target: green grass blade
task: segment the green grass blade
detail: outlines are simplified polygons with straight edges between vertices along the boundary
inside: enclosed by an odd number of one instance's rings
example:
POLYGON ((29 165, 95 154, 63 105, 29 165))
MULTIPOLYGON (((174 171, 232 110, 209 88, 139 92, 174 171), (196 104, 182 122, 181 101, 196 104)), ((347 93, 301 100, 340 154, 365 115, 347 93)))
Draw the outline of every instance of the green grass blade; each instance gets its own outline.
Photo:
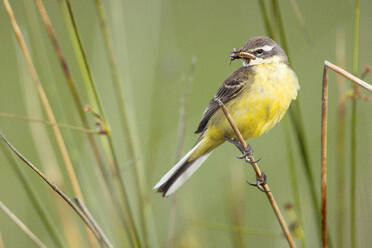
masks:
MULTIPOLYGON (((357 144, 356 141, 356 137, 357 109, 357 100, 355 97, 352 99, 351 110, 351 146, 351 162, 350 160, 351 171, 350 175, 351 177, 351 181, 350 213, 350 217, 351 247, 353 248, 358 247, 356 235, 357 234, 356 217, 356 176, 357 172, 356 155, 356 148, 357 144)), ((354 31, 353 56, 353 66, 352 71, 354 75, 358 75, 359 61, 359 30, 360 8, 360 0, 355 0, 354 25, 354 31)), ((353 89, 354 94, 356 95, 358 89, 354 84, 353 89)))

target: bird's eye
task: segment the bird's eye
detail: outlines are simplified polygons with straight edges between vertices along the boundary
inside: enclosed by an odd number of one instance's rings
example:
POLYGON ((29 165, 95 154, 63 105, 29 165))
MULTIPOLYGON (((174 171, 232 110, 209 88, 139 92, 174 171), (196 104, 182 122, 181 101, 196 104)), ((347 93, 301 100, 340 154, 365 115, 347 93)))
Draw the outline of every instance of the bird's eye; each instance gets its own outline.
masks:
POLYGON ((259 49, 254 52, 257 54, 261 54, 265 51, 263 49, 259 49))

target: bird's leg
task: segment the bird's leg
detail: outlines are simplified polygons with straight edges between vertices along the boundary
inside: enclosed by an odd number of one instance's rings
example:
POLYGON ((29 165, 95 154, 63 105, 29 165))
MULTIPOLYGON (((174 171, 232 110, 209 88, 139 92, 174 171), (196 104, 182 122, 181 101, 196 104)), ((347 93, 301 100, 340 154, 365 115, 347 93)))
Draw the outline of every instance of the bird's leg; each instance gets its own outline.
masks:
MULTIPOLYGON (((234 145, 239 149, 242 154, 242 156, 239 156, 236 158, 240 159, 244 159, 248 156, 252 156, 253 155, 253 151, 252 147, 248 144, 247 145, 247 149, 244 148, 242 144, 238 141, 234 139, 229 139, 231 138, 224 137, 225 140, 234 145)), ((256 161, 252 161, 246 160, 246 162, 251 164, 259 162, 261 159, 261 158, 256 161)))
POLYGON ((246 182, 250 185, 256 187, 262 192, 271 192, 264 189, 264 185, 265 185, 267 181, 267 177, 265 173, 263 172, 261 172, 261 177, 258 177, 256 174, 256 183, 252 183, 246 182))
POLYGON ((246 152, 243 146, 239 141, 235 139, 231 139, 227 137, 224 137, 225 141, 227 141, 235 146, 239 149, 242 154, 244 154, 246 152))

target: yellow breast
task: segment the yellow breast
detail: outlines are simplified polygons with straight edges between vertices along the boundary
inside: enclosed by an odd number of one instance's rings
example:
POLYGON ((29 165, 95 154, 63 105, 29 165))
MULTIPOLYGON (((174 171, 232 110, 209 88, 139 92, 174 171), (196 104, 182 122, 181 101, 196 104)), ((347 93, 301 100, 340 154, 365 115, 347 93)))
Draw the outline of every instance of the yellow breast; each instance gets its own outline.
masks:
MULTIPOLYGON (((296 98, 299 87, 298 81, 296 76, 292 69, 287 65, 282 63, 267 64, 255 65, 251 72, 254 79, 248 83, 238 96, 227 104, 227 107, 242 134, 244 139, 248 139, 259 136, 272 128, 282 118, 289 106, 291 101, 296 98)), ((208 129, 208 136, 213 139, 219 139, 223 136, 228 137, 234 137, 233 132, 220 109, 215 114, 211 120, 208 129)))

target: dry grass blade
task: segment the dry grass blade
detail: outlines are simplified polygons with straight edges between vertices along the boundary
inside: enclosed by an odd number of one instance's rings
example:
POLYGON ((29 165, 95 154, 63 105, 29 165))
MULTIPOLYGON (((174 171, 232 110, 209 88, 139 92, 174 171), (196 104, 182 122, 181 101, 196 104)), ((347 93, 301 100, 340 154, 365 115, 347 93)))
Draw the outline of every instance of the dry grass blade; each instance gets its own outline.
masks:
MULTIPOLYGON (((12 211, 5 206, 1 200, 0 203, 0 209, 10 218, 11 218, 14 223, 39 247, 44 248, 46 248, 46 244, 45 246, 42 241, 23 223, 16 215, 12 213, 12 211)), ((1 240, 1 237, 0 240, 0 247, 3 247, 1 240)))
POLYGON ((0 233, 0 248, 4 248, 5 247, 4 244, 1 232, 0 233))
MULTIPOLYGON (((59 44, 53 27, 46 10, 41 0, 35 0, 44 24, 46 27, 47 31, 57 55, 67 82, 73 97, 76 106, 81 120, 85 129, 89 129, 89 126, 87 118, 84 112, 83 107, 82 101, 77 90, 75 86, 75 82, 73 81, 71 73, 64 55, 59 44)), ((92 150, 97 161, 100 167, 101 171, 104 170, 105 164, 100 151, 92 133, 88 133, 88 137, 92 150)), ((104 174, 104 172, 101 173, 104 174)))
POLYGON ((103 231, 95 220, 90 212, 82 201, 75 197, 74 200, 79 208, 84 213, 91 223, 91 225, 95 228, 96 232, 100 235, 101 239, 101 241, 103 244, 105 246, 109 248, 113 248, 113 245, 112 245, 103 231))
MULTIPOLYGON (((290 247, 296 247, 295 243, 291 235, 283 216, 282 215, 279 208, 269 187, 268 184, 263 184, 263 188, 270 203, 277 218, 290 247)), ((221 108, 224 113, 226 118, 230 124, 235 133, 244 149, 247 150, 248 147, 238 128, 234 122, 225 105, 220 101, 218 102, 221 108)), ((251 164, 256 173, 257 178, 262 178, 263 175, 261 171, 254 159, 251 155, 246 155, 245 160, 251 164)))
POLYGON ((113 47, 111 42, 104 12, 101 0, 96 0, 96 6, 99 17, 101 30, 102 30, 104 43, 108 58, 108 61, 115 91, 116 98, 118 105, 124 133, 127 135, 128 145, 128 150, 134 163, 133 170, 134 168, 134 177, 136 186, 135 188, 139 204, 140 222, 142 229, 145 246, 149 246, 149 239, 148 224, 152 222, 152 218, 151 213, 152 211, 150 202, 145 199, 148 199, 145 173, 141 172, 144 167, 141 159, 138 159, 140 154, 138 145, 136 143, 137 139, 136 138, 137 133, 133 129, 130 124, 126 103, 124 98, 123 91, 120 80, 116 61, 114 55, 113 47))
POLYGON ((348 72, 333 64, 325 60, 324 65, 323 73, 322 90, 322 109, 321 132, 321 198, 322 228, 322 247, 324 248, 328 247, 327 230, 327 122, 328 100, 328 68, 332 70, 350 80, 355 83, 356 86, 359 86, 371 92, 372 92, 372 85, 371 85, 348 72))
POLYGON ((67 195, 62 191, 51 181, 34 165, 13 146, 0 132, 0 136, 3 140, 16 155, 35 172, 60 196, 78 215, 81 218, 88 228, 94 235, 97 239, 97 240, 101 242, 101 237, 100 235, 92 225, 86 215, 76 206, 75 205, 67 195))
POLYGON ((25 57, 28 66, 31 73, 31 76, 34 82, 36 87, 45 111, 50 122, 53 123, 52 127, 58 146, 72 185, 74 191, 76 195, 82 198, 82 195, 78 181, 73 168, 72 163, 65 144, 61 133, 57 125, 55 125, 56 121, 54 114, 48 99, 44 90, 42 86, 29 52, 26 45, 21 31, 17 23, 12 9, 10 5, 8 0, 3 0, 4 5, 7 12, 14 31, 16 37, 19 43, 21 49, 25 57))
MULTIPOLYGON (((71 5, 69 0, 65 0, 63 3, 61 0, 61 8, 66 20, 67 25, 70 30, 71 40, 74 48, 75 54, 79 64, 82 76, 83 76, 87 93, 91 104, 97 108, 98 112, 97 114, 104 127, 107 132, 106 136, 109 147, 109 152, 113 159, 114 165, 111 172, 106 166, 100 166, 105 181, 112 196, 113 202, 123 224, 124 230, 130 238, 129 240, 132 246, 139 246, 140 244, 138 232, 134 225, 134 221, 132 217, 132 212, 123 179, 122 179, 116 153, 114 149, 113 141, 109 127, 110 126, 106 117, 104 109, 92 74, 82 42, 72 9, 71 5), (118 181, 120 193, 123 195, 121 199, 112 179, 113 178, 118 181), (124 208, 121 208, 120 198, 123 203, 124 208)), ((101 139, 103 145, 105 146, 105 140, 101 139)))

